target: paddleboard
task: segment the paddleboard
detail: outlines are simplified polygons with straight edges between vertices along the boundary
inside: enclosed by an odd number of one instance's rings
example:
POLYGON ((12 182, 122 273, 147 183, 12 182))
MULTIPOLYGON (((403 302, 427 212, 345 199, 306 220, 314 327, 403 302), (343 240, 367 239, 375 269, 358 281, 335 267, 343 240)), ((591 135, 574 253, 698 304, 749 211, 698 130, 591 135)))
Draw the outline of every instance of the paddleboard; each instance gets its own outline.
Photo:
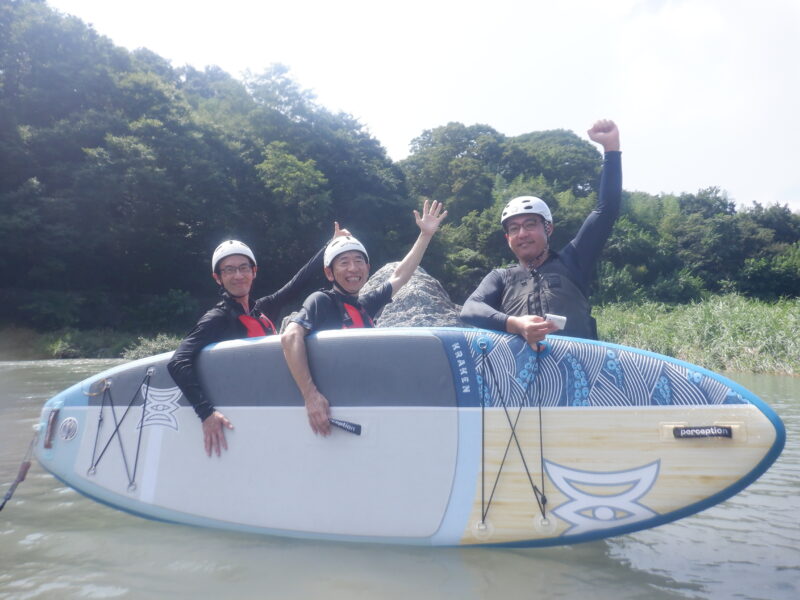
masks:
POLYGON ((213 402, 236 428, 226 433, 229 449, 219 457, 205 455, 200 421, 167 372, 168 353, 118 366, 78 383, 49 400, 41 411, 35 453, 42 466, 68 485, 96 501, 143 517, 178 523, 276 535, 350 541, 426 545, 504 545, 541 546, 576 543, 649 528, 701 511, 732 496, 759 477, 779 455, 786 439, 783 424, 770 407, 741 386, 711 371, 670 358, 613 344, 551 336, 535 352, 517 336, 477 329, 441 328, 388 328, 322 332, 307 337, 310 365, 317 385, 330 401, 332 417, 344 424, 327 437, 315 436, 309 427, 303 400, 287 368, 278 336, 218 343, 203 350, 198 359, 201 382, 213 402))

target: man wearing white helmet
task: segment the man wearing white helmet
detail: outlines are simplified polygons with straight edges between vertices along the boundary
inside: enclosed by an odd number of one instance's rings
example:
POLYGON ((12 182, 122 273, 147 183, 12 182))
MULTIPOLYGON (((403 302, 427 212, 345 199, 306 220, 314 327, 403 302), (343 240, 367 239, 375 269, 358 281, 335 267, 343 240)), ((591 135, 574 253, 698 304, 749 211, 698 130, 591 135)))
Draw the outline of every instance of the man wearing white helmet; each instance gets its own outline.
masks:
POLYGON ((622 191, 619 131, 612 120, 600 120, 588 132, 589 138, 604 147, 604 161, 597 204, 573 239, 559 251, 551 249, 549 243, 554 227, 550 208, 539 198, 527 196, 512 199, 502 212, 501 221, 508 244, 518 261, 516 266, 492 270, 464 304, 461 315, 462 320, 472 325, 521 335, 534 348, 546 335, 558 331, 556 324, 544 318, 547 313, 566 317, 566 324, 560 334, 577 337, 596 339, 596 328, 588 298, 596 263, 618 217, 622 191))
POLYGON ((369 275, 369 258, 366 250, 360 242, 351 236, 339 237, 330 242, 324 254, 324 272, 333 289, 315 292, 308 297, 299 312, 293 316, 282 337, 282 345, 289 369, 304 398, 310 425, 315 434, 328 435, 330 431, 329 417, 330 413, 328 401, 315 385, 309 367, 305 336, 314 331, 332 329, 374 327, 373 319, 411 277, 419 264, 430 241, 447 213, 441 204, 435 201, 431 204, 425 200, 422 217, 415 209, 414 214, 420 233, 413 247, 382 286, 366 294, 359 296, 360 289, 367 283, 369 275))
MULTIPOLYGON (((218 285, 222 300, 204 315, 181 343, 166 367, 185 397, 192 405, 202 424, 206 452, 210 457, 213 451, 219 456, 222 449, 227 449, 224 429, 234 429, 229 420, 217 410, 205 394, 196 372, 196 359, 199 352, 207 345, 226 340, 263 336, 277 333, 274 323, 278 320, 285 305, 296 298, 321 265, 325 247, 321 248, 282 288, 253 302, 249 295, 258 270, 254 254, 248 246, 237 240, 227 240, 218 246, 211 257, 212 276, 218 285)), ((341 230, 335 222, 334 237, 350 235, 347 230, 341 230)))

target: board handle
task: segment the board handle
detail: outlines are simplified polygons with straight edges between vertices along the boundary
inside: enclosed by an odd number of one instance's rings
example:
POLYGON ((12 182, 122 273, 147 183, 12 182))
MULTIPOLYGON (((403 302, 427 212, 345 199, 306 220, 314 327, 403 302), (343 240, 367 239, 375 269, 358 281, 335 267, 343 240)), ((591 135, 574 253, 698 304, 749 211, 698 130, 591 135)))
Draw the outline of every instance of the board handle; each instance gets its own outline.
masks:
POLYGON ((57 421, 60 410, 59 408, 54 408, 50 413, 48 417, 46 431, 45 433, 43 447, 46 449, 51 449, 53 445, 53 439, 55 432, 55 425, 57 421))
POLYGON ((362 428, 360 424, 355 423, 338 419, 330 418, 329 423, 334 426, 350 433, 360 436, 362 428))

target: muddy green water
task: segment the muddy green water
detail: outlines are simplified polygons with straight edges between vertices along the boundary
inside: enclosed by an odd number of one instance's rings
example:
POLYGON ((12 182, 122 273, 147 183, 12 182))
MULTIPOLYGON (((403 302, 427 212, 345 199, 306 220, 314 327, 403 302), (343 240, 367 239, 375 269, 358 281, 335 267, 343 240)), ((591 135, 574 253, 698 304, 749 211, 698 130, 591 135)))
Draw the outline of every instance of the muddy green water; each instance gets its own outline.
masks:
MULTIPOLYGON (((110 598, 375 599, 520 599, 549 598, 621 599, 724 598, 795 600, 800 594, 800 378, 735 374, 729 376, 756 393, 773 407, 787 426, 787 443, 783 454, 767 473, 740 494, 701 513, 658 528, 591 543, 543 549, 413 548, 283 539, 152 522, 99 505, 64 486, 36 464, 0 516, 0 599, 83 598, 110 598)), ((0 362, 0 495, 4 494, 16 473, 44 401, 61 389, 111 365, 111 360, 0 362)))

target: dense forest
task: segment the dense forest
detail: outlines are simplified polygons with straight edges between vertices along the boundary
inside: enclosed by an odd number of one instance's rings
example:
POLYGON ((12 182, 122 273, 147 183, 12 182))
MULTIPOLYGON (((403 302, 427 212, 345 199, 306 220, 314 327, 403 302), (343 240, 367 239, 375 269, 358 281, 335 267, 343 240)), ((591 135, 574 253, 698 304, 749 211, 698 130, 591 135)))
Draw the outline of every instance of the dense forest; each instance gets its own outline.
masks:
MULTIPOLYGON (((145 48, 129 53, 76 18, 57 13, 40 0, 3 0, 0 13, 0 321, 44 329, 110 327, 140 331, 184 331, 215 298, 208 257, 221 240, 234 237, 251 244, 261 264, 255 293, 275 290, 330 236, 336 219, 369 247, 373 267, 401 258, 417 234, 410 211, 426 197, 444 201, 451 216, 422 263, 460 303, 489 269, 512 260, 498 224, 500 209, 513 195, 539 195, 551 205, 556 223, 553 245, 558 248, 569 240, 594 205, 602 156, 592 144, 567 131, 540 131, 509 138, 487 125, 446 124, 418 135, 407 159, 393 163, 382 146, 353 116, 328 111, 289 77, 287 68, 278 65, 242 81, 217 68, 176 67, 145 48)), ((622 215, 600 262, 594 296, 597 303, 625 300, 685 302, 713 293, 733 291, 763 300, 800 296, 800 216, 786 206, 757 204, 739 210, 718 187, 675 196, 625 192, 622 215)))

